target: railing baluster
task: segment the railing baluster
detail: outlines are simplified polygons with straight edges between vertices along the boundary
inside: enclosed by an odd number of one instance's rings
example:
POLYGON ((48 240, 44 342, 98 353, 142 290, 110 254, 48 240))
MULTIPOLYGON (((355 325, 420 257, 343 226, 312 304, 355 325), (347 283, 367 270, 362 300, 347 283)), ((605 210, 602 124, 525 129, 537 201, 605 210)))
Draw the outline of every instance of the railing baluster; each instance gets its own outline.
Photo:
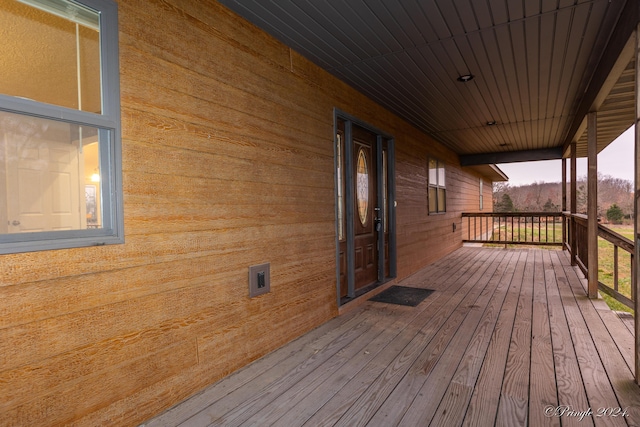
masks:
POLYGON ((495 234, 495 219, 493 216, 491 219, 492 224, 491 228, 492 232, 492 239, 496 239, 494 238, 495 234))
MULTIPOLYGON (((473 239, 477 239, 478 237, 476 225, 476 218, 473 218, 473 239)), ((469 217, 469 231, 471 234, 471 223, 470 225, 471 218, 469 217)))
POLYGON ((618 246, 614 244, 613 246, 614 252, 614 290, 618 291, 618 246))
POLYGON ((548 221, 549 217, 547 216, 545 216, 545 242, 549 243, 548 242, 548 221))
POLYGON ((514 239, 514 218, 512 215, 511 220, 511 241, 515 240, 514 239))
MULTIPOLYGON (((635 268, 634 257, 634 253, 630 253, 630 267, 631 278, 635 277, 634 274, 635 268)), ((633 281, 631 281, 631 300, 634 301, 636 297, 635 292, 635 286, 633 286, 633 281)))

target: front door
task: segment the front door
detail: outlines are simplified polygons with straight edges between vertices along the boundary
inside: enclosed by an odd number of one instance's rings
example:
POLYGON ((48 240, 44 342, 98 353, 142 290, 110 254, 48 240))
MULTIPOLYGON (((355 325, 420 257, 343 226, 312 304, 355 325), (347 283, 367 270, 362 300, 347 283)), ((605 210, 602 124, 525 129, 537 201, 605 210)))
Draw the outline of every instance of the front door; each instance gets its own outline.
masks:
POLYGON ((354 223, 354 255, 355 287, 356 291, 370 285, 378 280, 378 240, 381 221, 379 216, 380 208, 377 202, 378 191, 377 187, 376 160, 377 136, 357 126, 353 126, 353 153, 354 165, 352 182, 354 186, 355 210, 353 217, 354 223))
POLYGON ((390 207, 392 187, 389 178, 389 154, 392 144, 389 139, 352 122, 338 118, 336 122, 337 126, 336 141, 337 222, 338 248, 338 276, 340 301, 344 302, 365 292, 369 286, 382 282, 386 277, 391 277, 394 252, 390 243, 393 222, 390 207))

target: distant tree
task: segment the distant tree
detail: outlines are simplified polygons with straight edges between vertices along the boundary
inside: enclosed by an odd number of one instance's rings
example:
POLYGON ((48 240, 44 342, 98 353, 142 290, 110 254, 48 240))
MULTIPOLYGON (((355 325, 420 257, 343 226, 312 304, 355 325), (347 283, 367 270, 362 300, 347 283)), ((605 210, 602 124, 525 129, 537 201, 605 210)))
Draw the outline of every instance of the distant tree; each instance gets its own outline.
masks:
POLYGON ((551 199, 550 197, 545 203, 543 206, 543 212, 555 212, 559 211, 559 209, 558 205, 554 204, 551 199))
POLYGON ((588 206, 588 195, 586 182, 581 184, 577 185, 577 212, 586 214, 588 206))
POLYGON ((624 217, 624 214, 622 210, 618 205, 614 203, 611 206, 606 212, 606 216, 609 221, 615 223, 620 223, 624 217))
POLYGON ((502 195, 508 191, 509 191, 510 187, 508 183, 504 182, 496 182, 494 183, 493 184, 493 199, 492 201, 494 208, 499 204, 502 198, 502 195))
POLYGON ((514 210, 514 205, 512 200, 508 193, 504 193, 501 198, 501 199, 494 207, 494 211, 499 212, 513 212, 514 210))
MULTIPOLYGON (((494 211, 498 212, 511 211, 517 212, 538 211, 560 211, 562 201, 562 183, 554 183, 536 182, 532 184, 513 186, 503 182, 494 184, 493 201, 494 211), (510 198, 503 198, 506 193, 510 198)), ((598 194, 597 198, 598 214, 606 218, 607 209, 614 203, 621 209, 625 217, 631 217, 634 209, 633 188, 633 182, 600 174, 598 174, 598 194)), ((576 186, 577 190, 577 213, 587 213, 587 177, 577 178, 576 186)), ((570 210, 570 192, 571 184, 567 183, 567 202, 566 209, 570 210)))

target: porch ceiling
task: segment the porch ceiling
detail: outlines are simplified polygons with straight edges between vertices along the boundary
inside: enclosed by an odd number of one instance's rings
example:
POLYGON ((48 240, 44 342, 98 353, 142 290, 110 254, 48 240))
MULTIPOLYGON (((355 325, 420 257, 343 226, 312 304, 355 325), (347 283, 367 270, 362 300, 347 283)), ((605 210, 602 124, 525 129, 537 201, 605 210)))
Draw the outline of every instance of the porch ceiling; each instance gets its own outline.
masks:
POLYGON ((266 2, 259 0, 219 0, 225 5, 341 79, 413 124, 460 155, 521 152, 525 161, 528 151, 542 149, 560 154, 568 143, 586 138, 582 118, 595 107, 602 108, 599 148, 603 148, 633 123, 634 93, 632 58, 618 59, 637 22, 637 0, 334 0, 330 1, 304 0, 266 2), (472 74, 474 79, 466 83, 458 82, 458 76, 472 74))

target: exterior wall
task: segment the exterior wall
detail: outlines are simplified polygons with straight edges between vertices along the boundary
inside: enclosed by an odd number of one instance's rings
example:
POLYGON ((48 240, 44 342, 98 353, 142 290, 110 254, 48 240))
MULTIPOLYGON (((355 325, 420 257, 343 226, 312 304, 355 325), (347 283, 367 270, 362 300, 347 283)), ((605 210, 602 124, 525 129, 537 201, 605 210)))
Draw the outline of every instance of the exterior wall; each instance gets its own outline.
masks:
POLYGON ((398 277, 406 276, 461 246, 461 230, 451 231, 462 211, 478 209, 478 176, 460 170, 456 155, 214 2, 199 0, 128 0, 119 2, 125 233, 125 245, 0 255, 0 425, 132 425, 142 422, 224 376, 337 315, 335 267, 335 220, 333 138, 333 110, 334 106, 396 137, 398 277), (447 163, 448 213, 427 215, 427 160, 430 155, 447 163), (248 299, 248 266, 271 262, 271 294, 248 299))
MULTIPOLYGON (((483 177, 483 209, 480 211, 479 201, 480 187, 479 178, 466 175, 464 179, 464 186, 459 196, 465 200, 463 212, 474 213, 478 212, 483 213, 488 213, 493 212, 493 195, 492 182, 483 177)), ((491 237, 491 231, 487 229, 488 223, 484 222, 481 225, 478 219, 474 226, 474 220, 467 218, 461 218, 461 235, 462 239, 481 239, 491 237)))

